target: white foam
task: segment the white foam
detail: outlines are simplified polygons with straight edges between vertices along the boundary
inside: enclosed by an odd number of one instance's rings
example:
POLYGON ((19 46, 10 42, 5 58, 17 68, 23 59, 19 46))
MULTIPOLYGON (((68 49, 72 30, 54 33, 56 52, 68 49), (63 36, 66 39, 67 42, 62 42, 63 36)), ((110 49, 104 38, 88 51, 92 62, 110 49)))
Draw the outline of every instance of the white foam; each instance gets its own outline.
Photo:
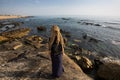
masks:
POLYGON ((104 58, 103 58, 99 61, 102 61, 104 63, 114 63, 120 65, 120 59, 112 57, 106 57, 104 58))
POLYGON ((120 45, 120 41, 116 41, 114 40, 113 39, 112 44, 116 45, 120 45))

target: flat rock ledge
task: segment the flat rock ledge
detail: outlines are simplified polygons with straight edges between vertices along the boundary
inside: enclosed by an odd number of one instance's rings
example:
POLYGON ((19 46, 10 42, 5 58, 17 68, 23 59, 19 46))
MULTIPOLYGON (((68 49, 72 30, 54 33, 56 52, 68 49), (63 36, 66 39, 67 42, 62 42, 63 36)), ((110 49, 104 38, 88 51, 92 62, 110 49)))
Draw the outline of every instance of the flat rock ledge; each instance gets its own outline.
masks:
MULTIPOLYGON (((61 77, 60 78, 52 79, 50 75, 51 75, 51 63, 50 56, 47 50, 48 50, 46 46, 48 44, 43 44, 45 45, 38 49, 37 49, 27 45, 22 45, 24 46, 16 50, 0 50, 0 80, 93 80, 93 79, 86 75, 78 65, 66 55, 63 55, 63 66, 65 71, 61 77)), ((0 48, 2 47, 1 45, 0 48)))

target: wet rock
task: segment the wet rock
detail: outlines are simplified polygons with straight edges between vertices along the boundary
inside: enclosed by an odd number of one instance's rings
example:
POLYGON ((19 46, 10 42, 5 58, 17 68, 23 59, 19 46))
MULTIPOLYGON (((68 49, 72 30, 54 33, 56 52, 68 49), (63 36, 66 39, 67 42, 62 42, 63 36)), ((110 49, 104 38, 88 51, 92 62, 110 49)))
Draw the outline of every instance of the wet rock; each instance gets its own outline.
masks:
POLYGON ((86 34, 85 33, 82 37, 84 38, 82 39, 87 39, 88 35, 86 34))
POLYGON ((4 26, 0 29, 2 32, 7 31, 10 29, 14 28, 16 27, 12 24, 10 25, 6 25, 4 26))
POLYGON ((84 56, 82 56, 81 59, 80 59, 78 64, 85 70, 86 69, 92 69, 93 68, 93 64, 91 60, 84 56))
POLYGON ((112 63, 107 63, 100 65, 100 66, 97 72, 97 76, 104 79, 105 80, 120 80, 120 65, 112 63))
POLYGON ((83 22, 82 24, 87 25, 94 25, 94 23, 87 22, 83 22))
POLYGON ((97 43, 102 40, 99 40, 95 38, 94 39, 91 35, 85 34, 83 35, 83 39, 88 40, 86 41, 91 42, 97 43))
POLYGON ((27 34, 31 31, 30 30, 29 28, 21 28, 19 29, 18 29, 6 32, 1 33, 0 35, 7 38, 12 39, 10 38, 14 39, 17 38, 21 38, 27 35, 29 35, 27 34))
MULTIPOLYGON (((98 26, 103 26, 101 24, 89 22, 82 22, 83 25, 87 25, 98 26)), ((79 22, 78 21, 78 23, 79 23, 79 22)))
POLYGON ((93 24, 96 26, 102 26, 99 24, 93 24))
POLYGON ((41 46, 41 42, 44 40, 42 38, 36 35, 31 36, 27 37, 25 42, 35 47, 36 48, 40 48, 41 46))
POLYGON ((70 20, 70 18, 60 18, 63 20, 70 20))
POLYGON ((89 40, 89 42, 93 42, 98 43, 100 41, 96 39, 91 37, 89 40))
POLYGON ((46 31, 47 30, 46 27, 42 26, 37 27, 37 30, 42 31, 46 31))
POLYGON ((76 23, 80 23, 82 22, 78 22, 76 23))

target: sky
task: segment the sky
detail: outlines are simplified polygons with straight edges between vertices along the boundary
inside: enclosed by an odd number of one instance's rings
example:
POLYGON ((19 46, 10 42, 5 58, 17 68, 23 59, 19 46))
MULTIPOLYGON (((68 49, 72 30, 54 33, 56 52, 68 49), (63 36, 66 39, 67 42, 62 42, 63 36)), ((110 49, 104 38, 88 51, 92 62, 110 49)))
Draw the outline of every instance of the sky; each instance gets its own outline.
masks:
POLYGON ((5 14, 22 15, 38 15, 36 16, 40 15, 42 16, 49 15, 84 15, 101 16, 120 16, 120 0, 0 0, 0 14, 5 14))

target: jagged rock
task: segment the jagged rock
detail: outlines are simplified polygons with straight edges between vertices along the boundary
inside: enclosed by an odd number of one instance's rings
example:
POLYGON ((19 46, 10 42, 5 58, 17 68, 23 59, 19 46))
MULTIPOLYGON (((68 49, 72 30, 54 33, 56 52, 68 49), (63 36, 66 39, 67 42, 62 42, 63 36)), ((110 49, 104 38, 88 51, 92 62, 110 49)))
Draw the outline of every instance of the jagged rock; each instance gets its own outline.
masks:
POLYGON ((105 63, 101 65, 100 64, 98 71, 97 70, 97 75, 98 77, 103 79, 106 80, 120 80, 120 65, 113 63, 105 63))
POLYGON ((41 42, 44 40, 42 38, 36 35, 32 35, 34 36, 30 36, 26 38, 26 43, 27 43, 35 47, 36 48, 40 48, 41 46, 41 42))
POLYGON ((29 28, 21 28, 19 29, 13 30, 8 32, 4 32, 0 34, 1 36, 11 39, 9 38, 15 39, 16 38, 20 38, 24 36, 29 35, 27 34, 31 31, 30 30, 29 28))
POLYGON ((81 59, 80 59, 78 64, 84 69, 89 69, 93 68, 93 64, 91 60, 84 56, 82 56, 81 59))
POLYGON ((80 56, 75 56, 76 60, 78 61, 82 58, 80 56))
POLYGON ((38 27, 37 26, 37 30, 42 31, 46 31, 47 30, 46 27, 42 26, 38 27))
POLYGON ((8 42, 4 44, 4 47, 9 50, 15 50, 23 46, 23 44, 19 41, 11 41, 13 42, 8 42))
POLYGON ((8 40, 9 39, 3 36, 0 36, 0 43, 1 43, 8 40))
POLYGON ((98 43, 99 40, 96 39, 91 37, 89 40, 89 42, 93 42, 98 43))

